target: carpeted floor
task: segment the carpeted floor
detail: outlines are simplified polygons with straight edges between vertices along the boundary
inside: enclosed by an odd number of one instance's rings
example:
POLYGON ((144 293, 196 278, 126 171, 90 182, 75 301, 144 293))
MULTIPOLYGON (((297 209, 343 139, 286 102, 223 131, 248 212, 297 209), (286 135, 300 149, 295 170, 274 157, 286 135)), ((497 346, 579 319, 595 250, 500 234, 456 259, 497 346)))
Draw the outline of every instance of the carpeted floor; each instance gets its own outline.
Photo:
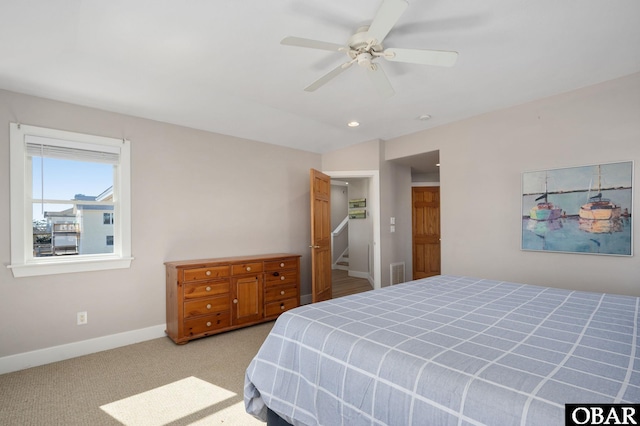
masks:
POLYGON ((176 345, 166 337, 16 372, 0 375, 0 425, 123 425, 131 426, 172 425, 212 425, 245 426, 265 424, 245 413, 243 399, 244 371, 273 326, 270 322, 193 341, 185 345, 176 345))

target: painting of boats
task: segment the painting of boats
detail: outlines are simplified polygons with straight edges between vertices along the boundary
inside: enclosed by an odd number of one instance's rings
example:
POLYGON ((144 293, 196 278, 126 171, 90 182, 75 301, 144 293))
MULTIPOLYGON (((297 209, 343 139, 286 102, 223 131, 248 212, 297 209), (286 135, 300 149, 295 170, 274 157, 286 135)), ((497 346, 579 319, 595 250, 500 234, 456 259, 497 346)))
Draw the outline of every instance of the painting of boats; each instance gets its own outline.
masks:
POLYGON ((605 163, 583 166, 527 172, 522 174, 522 250, 632 256, 633 161, 615 163, 605 163))

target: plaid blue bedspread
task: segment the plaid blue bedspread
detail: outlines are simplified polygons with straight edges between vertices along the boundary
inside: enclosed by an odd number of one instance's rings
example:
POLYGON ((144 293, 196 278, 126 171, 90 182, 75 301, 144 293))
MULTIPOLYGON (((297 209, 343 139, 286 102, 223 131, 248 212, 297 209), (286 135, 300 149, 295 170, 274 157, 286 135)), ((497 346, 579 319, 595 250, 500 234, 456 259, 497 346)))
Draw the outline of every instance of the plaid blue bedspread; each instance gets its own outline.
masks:
POLYGON ((640 298, 626 296, 575 291, 457 276, 438 276, 297 308, 282 314, 246 372, 244 395, 247 412, 265 421, 267 407, 294 425, 515 425, 564 425, 564 403, 640 403, 640 355, 639 320, 640 298))

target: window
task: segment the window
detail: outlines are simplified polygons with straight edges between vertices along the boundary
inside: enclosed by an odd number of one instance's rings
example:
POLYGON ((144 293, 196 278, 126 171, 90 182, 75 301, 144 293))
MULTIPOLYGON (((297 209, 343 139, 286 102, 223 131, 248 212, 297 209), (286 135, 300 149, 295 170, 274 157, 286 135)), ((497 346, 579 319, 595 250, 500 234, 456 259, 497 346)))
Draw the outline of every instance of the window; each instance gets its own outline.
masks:
POLYGON ((130 211, 130 141, 10 123, 11 220, 11 269, 15 277, 130 267, 131 262, 130 211))
POLYGON ((106 225, 113 225, 113 213, 103 213, 103 224, 106 225))

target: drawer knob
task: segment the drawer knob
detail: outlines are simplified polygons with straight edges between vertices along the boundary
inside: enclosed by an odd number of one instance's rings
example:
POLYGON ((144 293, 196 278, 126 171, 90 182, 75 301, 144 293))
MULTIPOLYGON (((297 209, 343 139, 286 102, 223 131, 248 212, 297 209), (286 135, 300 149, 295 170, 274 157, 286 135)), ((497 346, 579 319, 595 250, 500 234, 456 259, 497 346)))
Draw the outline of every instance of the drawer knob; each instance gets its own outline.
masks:
POLYGON ((233 300, 233 303, 236 304, 238 303, 238 299, 237 298, 233 300))
POLYGON ((209 291, 211 291, 211 287, 209 286, 207 286, 206 289, 207 293, 209 291))
POLYGON ((282 280, 285 280, 285 277, 283 276, 282 275, 280 279, 282 280))
POLYGON ((282 261, 280 264, 280 267, 284 267, 285 265, 282 261))
POLYGON ((207 322, 206 324, 209 328, 212 324, 211 322, 207 322))
POLYGON ((249 266, 247 266, 246 269, 246 271, 251 271, 251 267, 249 266))
POLYGON ((207 270, 205 274, 208 276, 212 275, 211 274, 211 271, 207 270))
POLYGON ((211 304, 207 304, 206 308, 209 309, 211 309, 211 304))
POLYGON ((285 291, 283 290, 281 290, 280 294, 283 295, 285 294, 285 291))
POLYGON ((283 310, 285 309, 285 305, 283 304, 280 305, 282 311, 283 310))

